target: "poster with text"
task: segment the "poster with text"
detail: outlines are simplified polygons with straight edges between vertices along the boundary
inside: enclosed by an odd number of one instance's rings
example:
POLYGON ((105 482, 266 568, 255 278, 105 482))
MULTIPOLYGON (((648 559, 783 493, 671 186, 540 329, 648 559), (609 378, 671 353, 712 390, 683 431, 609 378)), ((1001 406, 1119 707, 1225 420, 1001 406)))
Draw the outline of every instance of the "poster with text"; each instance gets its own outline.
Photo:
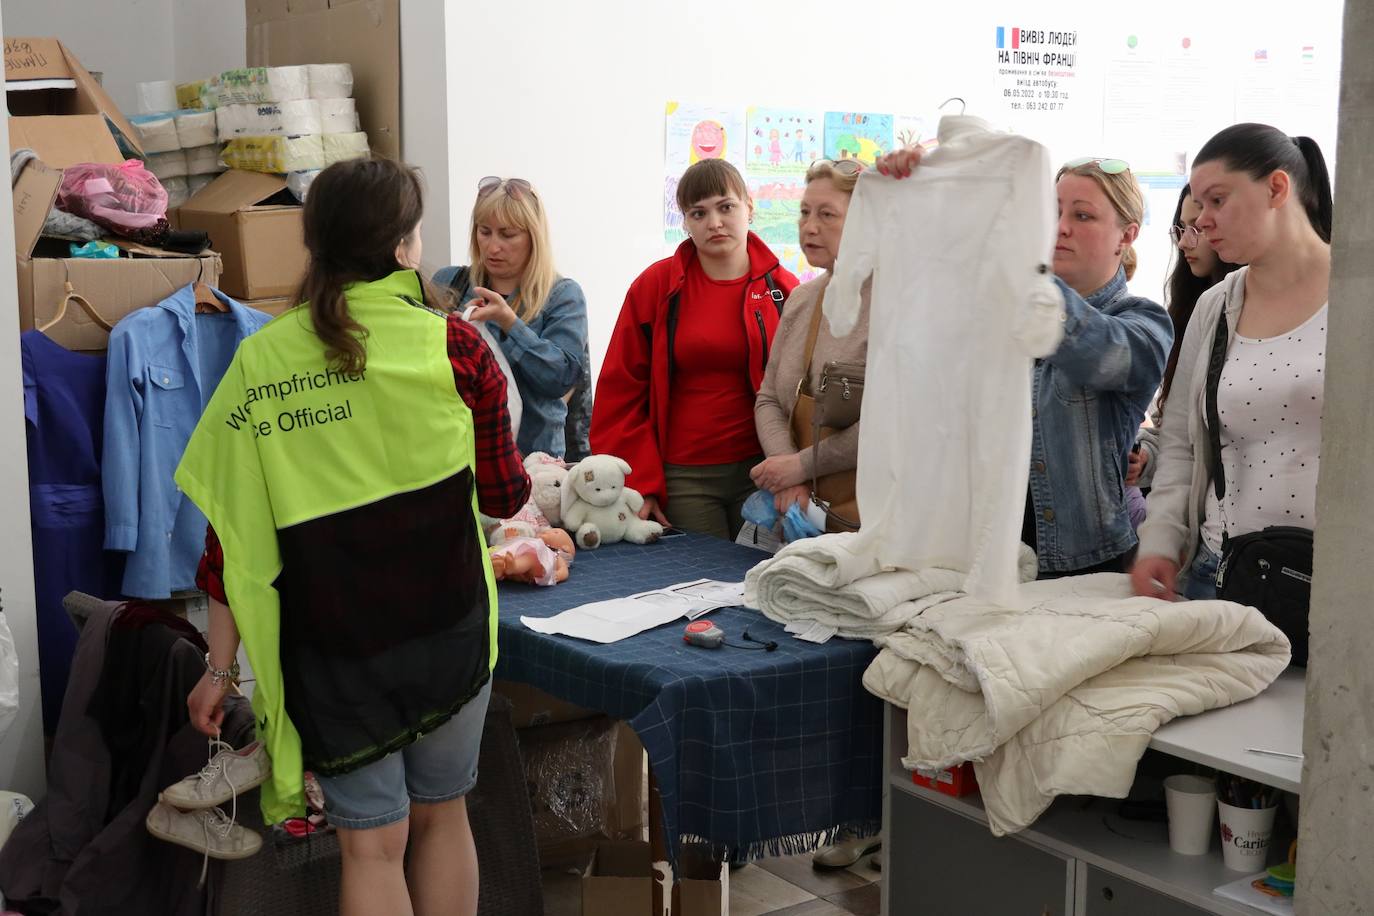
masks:
POLYGON ((993 73, 994 110, 991 119, 998 125, 1049 146, 1059 158, 1074 155, 1070 150, 1089 140, 1085 135, 1085 125, 1093 125, 1091 140, 1094 144, 1101 139, 1099 112, 1092 108, 1100 91, 1091 91, 1082 78, 1084 42, 1081 32, 1072 21, 999 22, 988 30, 988 57, 993 73))
POLYGON ((878 157, 892 150, 894 139, 894 119, 892 114, 853 112, 826 112, 824 127, 824 143, 825 157, 834 160, 857 159, 871 166, 878 157))
POLYGON ((720 106, 696 105, 669 101, 665 108, 665 173, 664 224, 665 242, 676 243, 683 239, 682 218, 675 201, 677 181, 689 166, 705 159, 719 158, 727 160, 743 173, 745 168, 746 131, 744 111, 720 106))

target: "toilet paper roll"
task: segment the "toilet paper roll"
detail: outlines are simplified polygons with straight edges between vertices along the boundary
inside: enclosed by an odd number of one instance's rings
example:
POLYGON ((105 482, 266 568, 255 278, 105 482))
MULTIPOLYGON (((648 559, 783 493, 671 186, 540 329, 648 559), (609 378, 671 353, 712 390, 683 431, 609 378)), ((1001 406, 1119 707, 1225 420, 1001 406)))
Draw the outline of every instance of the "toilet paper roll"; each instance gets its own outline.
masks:
POLYGON ((223 72, 219 77, 218 98, 220 105, 250 104, 299 100, 309 98, 309 87, 307 66, 240 68, 223 72))
POLYGON ((370 154, 366 132, 356 132, 354 133, 325 135, 321 137, 324 162, 326 166, 338 162, 367 157, 370 154))
POLYGON ((286 102, 230 105, 219 109, 216 113, 219 139, 225 141, 244 136, 264 136, 279 135, 294 136, 315 135, 321 132, 320 104, 314 100, 296 100, 286 102))
POLYGON ((277 136, 262 137, 240 137, 227 142, 221 154, 221 161, 230 168, 281 174, 296 171, 305 171, 324 168, 325 162, 320 136, 291 137, 277 136))
POLYGON ((146 154, 162 153, 178 150, 181 146, 177 133, 174 116, 170 114, 138 116, 131 120, 143 150, 146 154))
POLYGON ((184 205, 189 198, 190 194, 188 179, 184 177, 169 177, 160 181, 168 196, 168 209, 175 209, 184 205))
POLYGON ((220 145, 213 144, 185 150, 187 160, 188 176, 213 176, 225 170, 225 166, 220 162, 220 145))
POLYGON ((335 134, 354 133, 359 130, 359 121, 354 100, 350 98, 317 100, 321 124, 321 134, 335 134))
POLYGON ((193 111, 179 114, 175 117, 175 129, 181 148, 188 149, 214 144, 217 139, 217 119, 214 111, 193 111))
POLYGON ((310 97, 318 100, 327 99, 339 99, 351 97, 353 92, 353 76, 351 64, 313 64, 307 66, 310 97))
POLYGON ((177 108, 187 110, 202 110, 204 106, 205 91, 207 86, 208 80, 200 80, 176 85, 177 108))
POLYGON ((138 107, 140 114, 148 114, 172 111, 177 108, 177 93, 176 84, 168 79, 163 81, 141 82, 136 85, 136 90, 138 107))
POLYGON ((217 176, 215 175, 205 174, 203 175, 192 175, 187 178, 188 190, 189 196, 193 196, 210 184, 217 176))
POLYGON ((312 171, 294 172, 287 175, 287 188, 299 203, 304 203, 309 188, 314 179, 320 174, 320 170, 310 170, 312 171))
POLYGON ((316 135, 322 133, 322 117, 320 103, 312 99, 278 102, 281 114, 282 133, 288 136, 316 135))
POLYGON ((179 149, 175 151, 151 154, 147 156, 146 162, 148 170, 160 180, 187 176, 187 159, 184 151, 179 149))

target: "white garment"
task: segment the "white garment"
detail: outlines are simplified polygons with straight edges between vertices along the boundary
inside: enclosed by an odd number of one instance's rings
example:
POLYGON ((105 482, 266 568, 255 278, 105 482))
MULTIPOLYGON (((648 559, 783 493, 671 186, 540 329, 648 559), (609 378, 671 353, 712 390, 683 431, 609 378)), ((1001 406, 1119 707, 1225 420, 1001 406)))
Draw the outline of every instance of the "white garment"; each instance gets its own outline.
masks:
POLYGON ((872 274, 873 282, 866 384, 867 404, 882 406, 879 420, 861 425, 856 498, 864 524, 856 536, 881 567, 917 571, 932 567, 968 572, 968 590, 1003 606, 1016 598, 1019 541, 1030 459, 1032 358, 1052 353, 1062 336, 1063 302, 1049 268, 1055 233, 1055 209, 1048 152, 1026 138, 993 131, 979 119, 959 115, 940 120, 939 147, 925 157, 909 179, 899 180, 864 171, 852 197, 839 254, 822 306, 836 336, 849 334, 859 313, 861 284, 872 274))
POLYGON ((908 768, 941 769, 972 759, 992 832, 998 836, 1030 825, 1058 794, 1125 797, 1153 731, 1172 719, 1239 702, 1259 694, 1287 667, 1290 641, 1255 609, 1220 600, 1176 602, 1132 596, 1128 575, 1098 574, 1026 583, 1017 606, 999 609, 965 596, 927 609, 902 631, 875 641, 883 649, 864 674, 864 686, 877 696, 911 711, 907 721, 909 748, 902 761, 908 768))
POLYGON ((510 416, 512 440, 518 437, 523 409, 523 402, 512 369, 504 352, 485 322, 473 322, 505 376, 507 384, 508 412, 510 416))
POLYGON ((1203 537, 1213 552, 1220 553, 1224 530, 1235 536, 1260 531, 1269 526, 1295 526, 1314 530, 1321 433, 1328 306, 1324 306, 1292 332, 1264 340, 1234 335, 1218 385, 1217 404, 1221 427, 1222 459, 1226 484, 1224 512, 1212 488, 1208 487, 1203 537))

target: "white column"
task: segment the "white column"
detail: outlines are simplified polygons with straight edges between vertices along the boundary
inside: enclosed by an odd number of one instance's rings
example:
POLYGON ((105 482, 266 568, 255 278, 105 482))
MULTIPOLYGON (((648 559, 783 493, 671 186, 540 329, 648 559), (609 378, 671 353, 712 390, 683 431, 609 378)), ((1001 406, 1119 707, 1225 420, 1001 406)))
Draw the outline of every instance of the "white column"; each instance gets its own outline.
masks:
POLYGON ((430 271, 455 262, 451 248, 450 169, 448 118, 448 69, 459 64, 457 50, 448 47, 446 22, 449 0, 406 0, 401 5, 401 106, 402 154, 405 161, 422 169, 427 186, 426 213, 423 229, 424 265, 430 271))

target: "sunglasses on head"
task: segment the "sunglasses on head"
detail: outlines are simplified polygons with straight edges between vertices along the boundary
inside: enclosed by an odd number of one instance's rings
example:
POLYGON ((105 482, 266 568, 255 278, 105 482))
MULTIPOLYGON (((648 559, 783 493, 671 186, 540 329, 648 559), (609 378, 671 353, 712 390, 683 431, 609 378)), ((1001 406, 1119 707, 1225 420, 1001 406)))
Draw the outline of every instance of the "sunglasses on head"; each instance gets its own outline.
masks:
POLYGON ((856 159, 816 159, 809 165, 808 170, 822 164, 827 164, 842 175, 851 175, 859 173, 865 168, 865 164, 860 160, 856 159))
POLYGON ((1091 164, 1096 165, 1099 170, 1106 174, 1111 175, 1120 174, 1130 169, 1129 164, 1124 160, 1116 158, 1084 157, 1069 161, 1064 165, 1064 169, 1076 169, 1091 164))
POLYGON ((487 176, 478 181, 478 198, 483 197, 504 186, 505 192, 509 197, 518 200, 526 194, 533 198, 537 199, 532 186, 527 180, 519 178, 502 179, 498 176, 487 176))

